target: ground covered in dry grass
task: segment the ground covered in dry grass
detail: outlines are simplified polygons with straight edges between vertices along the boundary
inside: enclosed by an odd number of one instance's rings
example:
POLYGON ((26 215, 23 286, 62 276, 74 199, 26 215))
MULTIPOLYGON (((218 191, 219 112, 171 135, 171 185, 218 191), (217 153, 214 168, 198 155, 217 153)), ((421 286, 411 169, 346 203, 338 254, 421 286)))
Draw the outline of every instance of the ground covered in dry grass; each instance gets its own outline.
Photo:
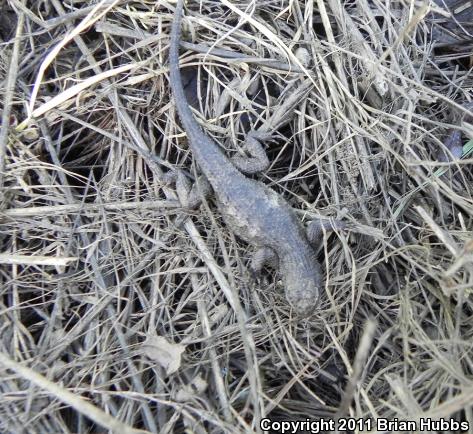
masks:
POLYGON ((269 267, 258 280, 249 271, 252 249, 225 225, 212 196, 195 210, 183 206, 168 175, 179 169, 192 182, 199 174, 177 118, 169 88, 167 55, 174 3, 162 1, 4 1, 0 1, 0 69, 1 79, 0 186, 1 190, 0 429, 2 433, 259 432, 262 417, 276 421, 314 421, 349 417, 363 418, 362 431, 370 417, 418 421, 421 417, 451 418, 473 424, 473 310, 472 85, 473 48, 472 7, 466 2, 356 1, 193 1, 186 4, 182 66, 190 99, 200 123, 230 157, 238 153, 248 128, 273 131, 273 140, 264 144, 272 166, 255 177, 281 193, 295 209, 305 225, 315 218, 343 220, 349 229, 326 235, 317 252, 326 274, 321 301, 310 318, 298 318, 285 301, 280 275, 269 267))

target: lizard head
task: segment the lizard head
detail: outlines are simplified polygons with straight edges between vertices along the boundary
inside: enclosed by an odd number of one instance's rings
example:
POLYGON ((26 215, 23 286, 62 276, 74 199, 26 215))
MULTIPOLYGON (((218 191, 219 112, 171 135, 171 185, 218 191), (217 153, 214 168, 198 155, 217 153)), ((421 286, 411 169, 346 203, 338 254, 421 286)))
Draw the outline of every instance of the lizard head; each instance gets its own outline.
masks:
POLYGON ((320 291, 322 287, 321 274, 319 268, 316 264, 311 270, 306 270, 298 275, 291 275, 292 273, 286 275, 285 284, 285 292, 286 298, 298 316, 305 317, 309 316, 315 313, 319 301, 320 291))

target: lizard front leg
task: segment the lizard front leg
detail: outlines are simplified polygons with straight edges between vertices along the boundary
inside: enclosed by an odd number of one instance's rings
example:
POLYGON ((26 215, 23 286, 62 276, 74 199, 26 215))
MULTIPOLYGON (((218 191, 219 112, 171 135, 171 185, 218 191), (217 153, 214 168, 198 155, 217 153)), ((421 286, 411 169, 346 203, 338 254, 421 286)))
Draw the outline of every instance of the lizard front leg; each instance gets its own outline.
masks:
POLYGON ((279 264, 278 257, 276 253, 272 248, 268 247, 261 247, 254 253, 250 267, 250 270, 256 280, 261 274, 262 270, 265 265, 269 265, 273 268, 278 268, 279 264))
POLYGON ((306 232, 307 238, 312 245, 317 246, 323 241, 323 232, 332 232, 336 230, 343 230, 347 229, 347 224, 341 221, 337 220, 325 220, 317 219, 310 222, 307 227, 306 232))

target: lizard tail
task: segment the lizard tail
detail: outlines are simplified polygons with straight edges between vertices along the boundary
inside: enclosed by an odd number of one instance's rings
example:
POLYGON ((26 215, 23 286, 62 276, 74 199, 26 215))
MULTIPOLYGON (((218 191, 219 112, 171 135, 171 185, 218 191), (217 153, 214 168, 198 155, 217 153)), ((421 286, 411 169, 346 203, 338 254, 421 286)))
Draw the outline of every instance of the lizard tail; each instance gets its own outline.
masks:
POLYGON ((204 134, 203 132, 194 119, 193 114, 187 102, 179 66, 179 49, 181 34, 181 25, 184 0, 178 0, 175 10, 174 18, 171 31, 169 56, 170 70, 170 83, 176 104, 177 111, 188 137, 196 136, 200 136, 204 134))
POLYGON ((181 76, 179 65, 179 49, 181 33, 181 24, 183 8, 183 0, 178 0, 175 11, 171 32, 169 56, 170 70, 170 83, 175 102, 176 109, 188 138, 188 142, 193 153, 194 157, 214 188, 216 188, 216 180, 221 179, 223 175, 235 178, 241 175, 235 167, 228 160, 220 150, 218 144, 206 135, 195 119, 193 114, 187 101, 181 76))

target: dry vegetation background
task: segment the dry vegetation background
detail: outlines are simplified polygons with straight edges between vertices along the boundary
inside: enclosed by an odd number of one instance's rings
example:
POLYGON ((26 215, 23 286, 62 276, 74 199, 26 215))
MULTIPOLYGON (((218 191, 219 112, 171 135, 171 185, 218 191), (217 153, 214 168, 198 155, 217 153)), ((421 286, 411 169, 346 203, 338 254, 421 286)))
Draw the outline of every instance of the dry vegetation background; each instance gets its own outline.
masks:
POLYGON ((278 115, 278 108, 296 92, 285 125, 279 125, 274 140, 265 144, 272 167, 257 177, 284 195, 306 223, 317 217, 346 220, 352 229, 326 235, 318 253, 326 273, 321 303, 309 319, 300 319, 287 307, 278 273, 269 269, 257 282, 248 271, 252 250, 224 225, 212 197, 195 210, 182 207, 166 174, 179 168, 192 180, 198 174, 170 98, 167 64, 170 25, 174 6, 172 2, 117 0, 93 4, 81 0, 0 1, 0 55, 2 127, 0 134, 1 241, 0 356, 0 429, 1 433, 203 432, 255 432, 263 415, 276 420, 303 420, 343 416, 412 419, 430 416, 468 420, 473 427, 473 336, 472 137, 472 7, 468 2, 346 1, 327 0, 199 1, 187 3, 184 22, 183 73, 196 91, 199 120, 230 156, 237 153, 247 127, 267 128, 278 115), (310 84, 299 94, 303 81, 310 84))

